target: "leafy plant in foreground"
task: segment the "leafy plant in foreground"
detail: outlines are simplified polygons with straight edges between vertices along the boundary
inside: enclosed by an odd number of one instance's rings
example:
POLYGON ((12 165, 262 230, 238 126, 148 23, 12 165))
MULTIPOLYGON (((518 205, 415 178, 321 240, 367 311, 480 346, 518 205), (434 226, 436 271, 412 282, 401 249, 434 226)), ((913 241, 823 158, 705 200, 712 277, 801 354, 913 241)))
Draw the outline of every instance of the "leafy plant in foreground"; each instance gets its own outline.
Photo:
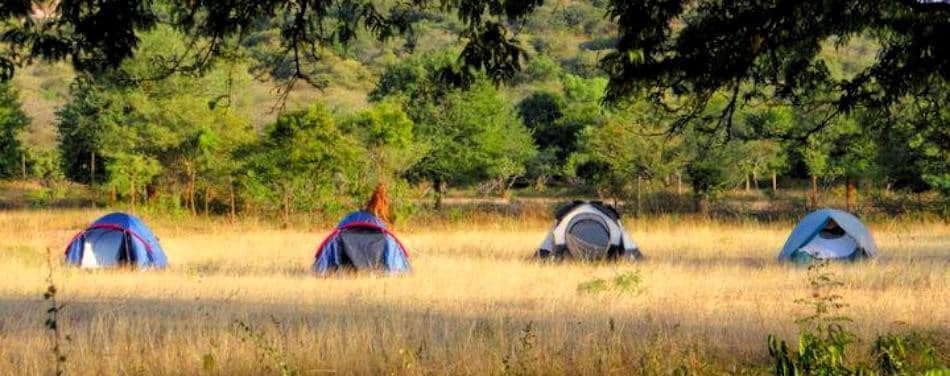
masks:
POLYGON ((773 361, 774 375, 866 375, 870 374, 895 375, 923 374, 928 375, 943 375, 950 371, 941 363, 938 351, 928 336, 913 332, 902 334, 887 334, 876 337, 870 354, 875 364, 849 364, 845 351, 856 341, 857 336, 843 325, 852 320, 838 312, 847 305, 842 302, 842 296, 834 293, 834 289, 843 285, 824 269, 829 265, 827 261, 809 267, 809 279, 812 290, 810 297, 795 301, 813 308, 813 313, 798 320, 801 329, 798 336, 797 350, 790 350, 788 344, 772 335, 768 337, 769 354, 773 361))
POLYGON ((884 375, 922 374, 927 375, 945 375, 950 373, 950 369, 941 363, 938 355, 938 351, 932 343, 933 338, 928 335, 916 332, 912 332, 904 334, 895 334, 889 333, 878 337, 872 346, 871 353, 876 371, 884 375))
POLYGON ((824 262, 808 267, 809 279, 812 290, 810 297, 796 300, 796 302, 813 308, 813 313, 796 321, 802 327, 799 333, 797 351, 791 353, 785 341, 779 341, 772 335, 768 336, 769 353, 774 363, 774 374, 779 375, 800 375, 804 374, 835 375, 852 375, 858 371, 848 367, 846 359, 846 350, 850 344, 854 342, 855 335, 842 324, 852 321, 845 316, 839 314, 839 310, 847 306, 842 301, 842 296, 834 293, 834 289, 841 286, 841 282, 835 280, 833 274, 825 270, 828 264, 824 262))

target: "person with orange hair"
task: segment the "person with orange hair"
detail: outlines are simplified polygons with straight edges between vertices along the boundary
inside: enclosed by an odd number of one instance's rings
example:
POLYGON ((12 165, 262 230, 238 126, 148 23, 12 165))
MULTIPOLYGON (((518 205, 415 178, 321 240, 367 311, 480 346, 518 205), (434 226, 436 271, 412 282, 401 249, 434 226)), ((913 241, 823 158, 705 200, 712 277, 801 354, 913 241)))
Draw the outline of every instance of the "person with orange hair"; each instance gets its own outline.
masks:
POLYGON ((389 223, 392 223, 392 219, 390 209, 390 202, 387 196, 387 184, 381 181, 375 188, 370 198, 365 205, 364 210, 376 217, 381 219, 389 223))
POLYGON ((370 198, 362 209, 348 214, 318 247, 312 270, 319 275, 326 275, 339 271, 351 270, 382 271, 388 274, 408 273, 410 269, 407 250, 388 228, 386 223, 391 221, 390 203, 386 195, 386 184, 381 182, 375 188, 370 198))

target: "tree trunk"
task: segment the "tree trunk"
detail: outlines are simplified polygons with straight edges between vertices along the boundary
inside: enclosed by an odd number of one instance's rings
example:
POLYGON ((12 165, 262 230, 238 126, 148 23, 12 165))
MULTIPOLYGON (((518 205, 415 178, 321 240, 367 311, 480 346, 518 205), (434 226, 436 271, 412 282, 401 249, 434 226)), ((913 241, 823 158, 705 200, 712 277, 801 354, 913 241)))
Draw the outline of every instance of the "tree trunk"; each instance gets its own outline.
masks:
POLYGON ((777 175, 776 173, 772 173, 771 175, 772 189, 773 194, 777 194, 778 190, 777 185, 777 175))
POLYGON ((636 215, 638 218, 641 214, 642 205, 641 204, 641 185, 642 179, 639 175, 637 178, 637 186, 636 207, 636 215))
POLYGON ((695 200, 696 210, 698 213, 705 217, 708 213, 708 205, 706 200, 705 197, 700 196, 696 196, 695 200))
POLYGON ((433 188, 435 192, 435 198, 434 207, 436 211, 441 210, 442 206, 442 202, 444 189, 444 184, 441 178, 435 178, 433 181, 433 188))
POLYGON ((751 186, 750 180, 750 176, 751 175, 747 174, 745 176, 745 191, 747 194, 750 190, 750 184, 751 186))
POLYGON ((856 202, 857 188, 854 180, 850 179, 847 179, 846 186, 846 207, 849 212, 853 211, 856 206, 856 202))
POLYGON ((812 209, 816 209, 818 206, 818 193, 819 195, 818 186, 818 177, 815 175, 811 175, 811 205, 812 209))
POLYGON ((133 170, 131 177, 130 184, 130 202, 131 210, 134 214, 136 206, 136 174, 133 170))
POLYGON ((96 161, 95 157, 95 153, 90 153, 90 190, 92 191, 91 200, 91 204, 94 209, 97 205, 97 194, 95 191, 96 186, 95 183, 95 166, 96 168, 95 161, 96 161))
POLYGON ((759 187, 757 171, 753 169, 752 174, 752 181, 754 189, 757 191, 760 189, 759 187))
POLYGON ((144 185, 145 193, 144 202, 149 205, 153 204, 157 198, 158 194, 158 189, 155 183, 154 183, 144 185))
POLYGON ((28 176, 27 177, 26 157, 26 153, 24 152, 22 153, 21 154, 21 166, 22 180, 26 180, 28 176))
POLYGON ((503 200, 508 200, 509 192, 509 185, 504 179, 500 179, 498 184, 499 186, 499 198, 503 200))
POLYGON ((114 184, 110 184, 110 205, 114 205, 117 201, 117 188, 114 184))
POLYGON ((676 175, 677 193, 678 195, 682 195, 683 191, 682 190, 682 182, 681 173, 677 171, 676 175))
POLYGON ((290 193, 285 192, 283 195, 282 212, 283 220, 285 229, 290 227, 291 207, 290 203, 292 201, 290 193))
POLYGON ((205 191, 203 203, 203 207, 204 215, 207 216, 209 215, 209 205, 212 198, 212 191, 210 185, 205 187, 205 191))
POLYGON ((235 203, 236 205, 233 177, 229 176, 229 221, 234 222, 236 218, 236 212, 235 203))
POLYGON ((197 173, 189 166, 188 170, 189 176, 189 199, 190 209, 193 216, 197 216, 196 198, 196 194, 197 186, 196 188, 197 173))
POLYGON ((96 165, 96 161, 95 154, 94 152, 90 154, 90 186, 91 188, 95 188, 96 181, 95 179, 96 165))

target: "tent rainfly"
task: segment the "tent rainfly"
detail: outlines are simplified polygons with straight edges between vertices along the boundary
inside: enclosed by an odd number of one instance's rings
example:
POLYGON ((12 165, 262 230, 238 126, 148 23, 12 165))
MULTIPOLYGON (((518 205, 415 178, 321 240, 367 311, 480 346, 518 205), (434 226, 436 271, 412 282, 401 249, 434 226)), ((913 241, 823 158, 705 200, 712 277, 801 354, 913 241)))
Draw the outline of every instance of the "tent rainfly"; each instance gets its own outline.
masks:
POLYGON ((127 213, 116 212, 104 216, 96 220, 86 229, 76 234, 67 246, 65 256, 67 264, 89 269, 125 266, 131 266, 139 268, 163 268, 167 266, 167 259, 157 239, 152 232, 139 218, 127 213))
POLYGON ((392 274, 405 273, 410 271, 409 257, 405 248, 397 238, 389 231, 383 221, 369 213, 364 211, 358 211, 349 214, 338 224, 336 228, 321 244, 318 248, 312 268, 313 272, 322 275, 341 270, 379 270, 392 274))
POLYGON ((840 210, 825 208, 813 212, 804 217, 791 233, 777 258, 781 262, 808 263, 814 260, 855 260, 873 257, 877 256, 877 247, 868 229, 858 218, 851 214, 840 210))

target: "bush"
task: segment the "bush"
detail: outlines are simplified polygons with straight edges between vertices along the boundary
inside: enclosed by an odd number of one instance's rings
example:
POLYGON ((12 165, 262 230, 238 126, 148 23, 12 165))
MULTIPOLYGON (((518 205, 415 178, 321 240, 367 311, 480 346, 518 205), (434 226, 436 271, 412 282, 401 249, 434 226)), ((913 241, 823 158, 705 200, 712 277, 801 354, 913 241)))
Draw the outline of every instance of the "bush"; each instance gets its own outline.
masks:
POLYGON ((941 364, 935 348, 933 336, 914 332, 900 334, 888 333, 878 337, 874 342, 871 352, 876 371, 883 375, 921 374, 932 375, 947 374, 949 370, 941 364))
POLYGON ((639 294, 643 292, 642 277, 639 271, 627 272, 617 272, 609 281, 601 278, 595 278, 589 281, 580 283, 577 288, 578 293, 583 294, 597 294, 609 292, 615 293, 616 295, 639 294))
POLYGON ((849 362, 847 355, 849 349, 858 337, 843 324, 852 321, 838 312, 847 305, 842 302, 842 296, 835 294, 833 290, 841 285, 832 274, 823 270, 829 263, 825 262, 809 266, 810 285, 814 291, 809 297, 795 301, 810 306, 815 312, 796 321, 802 327, 798 336, 797 351, 790 350, 785 341, 780 341, 773 335, 768 336, 769 354, 773 361, 774 375, 860 375, 871 374, 894 375, 917 374, 936 375, 945 374, 948 370, 937 357, 935 347, 929 337, 913 332, 902 334, 886 334, 876 338, 870 354, 874 361, 873 365, 849 362))

